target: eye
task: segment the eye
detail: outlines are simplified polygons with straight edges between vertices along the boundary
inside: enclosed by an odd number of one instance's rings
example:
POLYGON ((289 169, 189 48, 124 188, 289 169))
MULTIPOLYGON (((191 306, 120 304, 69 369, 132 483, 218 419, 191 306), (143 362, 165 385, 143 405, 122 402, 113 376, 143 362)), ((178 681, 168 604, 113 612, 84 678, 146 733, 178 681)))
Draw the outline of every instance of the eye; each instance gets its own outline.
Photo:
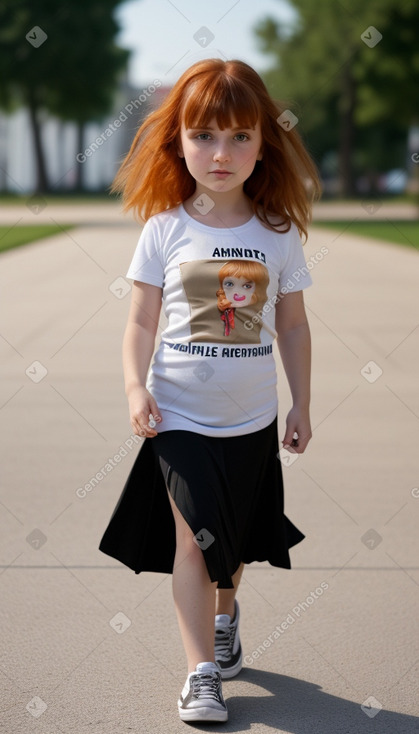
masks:
POLYGON ((243 288, 247 289, 251 289, 253 286, 253 282, 249 282, 244 284, 243 283, 243 288))
POLYGON ((200 140, 204 141, 209 140, 211 136, 210 135, 209 133, 201 133, 196 136, 197 141, 198 140, 200 140))
POLYGON ((229 288, 234 286, 234 283, 232 281, 228 280, 224 282, 224 287, 227 288, 225 287, 229 288))
POLYGON ((243 133, 239 133, 235 135, 235 139, 239 140, 237 141, 239 142, 243 142, 247 140, 249 140, 249 136, 247 134, 243 133))

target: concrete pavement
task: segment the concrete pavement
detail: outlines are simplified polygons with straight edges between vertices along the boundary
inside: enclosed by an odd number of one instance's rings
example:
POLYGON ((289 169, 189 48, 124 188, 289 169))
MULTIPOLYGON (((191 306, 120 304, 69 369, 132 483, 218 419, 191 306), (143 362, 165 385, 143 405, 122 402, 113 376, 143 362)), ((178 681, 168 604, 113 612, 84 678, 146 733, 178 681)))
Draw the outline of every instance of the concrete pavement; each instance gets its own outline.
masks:
MULTIPOLYGON (((185 663, 172 602, 170 575, 136 574, 99 552, 97 546, 139 448, 132 440, 123 388, 120 350, 129 297, 123 278, 139 235, 138 226, 103 207, 73 231, 1 255, 1 282, 5 304, 0 332, 3 373, 0 415, 4 456, 2 464, 0 590, 2 600, 1 725, 7 734, 66 734, 185 733, 187 726, 178 719, 176 701, 185 678, 185 663), (114 465, 90 492, 79 492, 111 459, 114 465)), ((419 498, 417 460, 419 401, 417 378, 419 320, 417 298, 419 263, 416 251, 315 228, 305 249, 315 285, 304 293, 313 337, 313 438, 306 453, 284 469, 287 514, 308 537, 291 551, 293 570, 276 569, 264 563, 247 566, 239 593, 242 616, 241 634, 247 665, 239 677, 223 684, 230 717, 228 724, 195 727, 204 731, 311 734, 408 734, 419 731, 417 688, 419 665, 419 596, 418 532, 419 498)), ((279 366, 279 423, 281 432, 289 405, 288 388, 279 366)))
MULTIPOLYGON (((57 200, 51 199, 47 196, 30 196, 17 202, 5 205, 0 203, 0 225, 15 224, 24 225, 52 223, 87 225, 115 224, 121 226, 123 222, 132 223, 135 217, 130 213, 121 217, 121 207, 118 201, 91 201, 87 199, 83 202, 72 203, 70 199, 61 203, 57 200)), ((322 201, 315 204, 313 211, 313 219, 362 219, 369 220, 373 217, 384 219, 416 219, 419 215, 419 207, 411 203, 396 203, 386 199, 382 200, 366 200, 362 202, 346 202, 322 201)))

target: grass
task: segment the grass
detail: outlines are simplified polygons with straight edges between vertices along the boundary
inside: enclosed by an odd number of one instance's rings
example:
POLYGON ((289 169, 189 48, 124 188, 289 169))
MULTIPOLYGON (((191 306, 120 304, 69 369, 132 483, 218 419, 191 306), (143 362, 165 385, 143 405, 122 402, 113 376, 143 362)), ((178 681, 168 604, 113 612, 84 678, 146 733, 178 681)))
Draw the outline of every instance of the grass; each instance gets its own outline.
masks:
POLYGON ((5 251, 23 245, 28 244, 43 238, 72 229, 74 225, 56 225, 32 225, 12 226, 8 225, 4 226, 0 226, 0 252, 5 251))
POLYGON ((397 220, 393 221, 385 220, 370 221, 332 220, 316 220, 312 225, 332 229, 347 234, 353 234, 389 242, 395 244, 399 244, 413 247, 419 250, 419 221, 409 220, 397 220))
MULTIPOLYGON (((105 191, 94 191, 54 192, 50 192, 37 194, 40 198, 45 199, 48 204, 58 204, 62 205, 77 204, 91 204, 118 201, 118 196, 105 191)), ((21 194, 1 191, 0 194, 0 207, 4 205, 26 205, 33 194, 21 194)))

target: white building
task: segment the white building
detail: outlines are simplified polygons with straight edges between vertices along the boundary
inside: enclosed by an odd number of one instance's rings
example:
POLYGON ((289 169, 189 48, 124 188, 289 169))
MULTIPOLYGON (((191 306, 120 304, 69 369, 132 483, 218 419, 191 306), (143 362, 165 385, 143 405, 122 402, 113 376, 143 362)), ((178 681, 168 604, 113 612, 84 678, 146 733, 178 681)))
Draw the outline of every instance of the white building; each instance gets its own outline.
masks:
MULTIPOLYGON (((113 111, 99 122, 85 124, 83 150, 77 150, 77 124, 70 122, 64 122, 45 113, 41 114, 41 135, 49 185, 53 191, 64 191, 73 189, 76 185, 77 167, 83 165, 83 185, 86 190, 104 190, 111 182, 124 155, 128 150, 137 128, 147 113, 161 101, 163 89, 159 79, 149 86, 140 90, 124 85, 116 95, 113 111)), ((27 108, 19 108, 9 116, 0 112, 0 190, 23 194, 36 190, 37 177, 33 137, 27 108)))

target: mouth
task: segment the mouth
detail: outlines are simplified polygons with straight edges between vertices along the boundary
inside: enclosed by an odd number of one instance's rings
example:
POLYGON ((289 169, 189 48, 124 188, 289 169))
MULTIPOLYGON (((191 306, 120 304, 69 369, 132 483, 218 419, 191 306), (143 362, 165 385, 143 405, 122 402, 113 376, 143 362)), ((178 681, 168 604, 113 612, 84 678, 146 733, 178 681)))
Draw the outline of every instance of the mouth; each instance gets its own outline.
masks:
POLYGON ((221 169, 219 170, 211 171, 210 173, 217 175, 231 175, 231 172, 230 172, 226 170, 221 170, 221 169))
POLYGON ((244 301, 246 296, 240 296, 236 294, 234 294, 233 299, 235 301, 244 301))

